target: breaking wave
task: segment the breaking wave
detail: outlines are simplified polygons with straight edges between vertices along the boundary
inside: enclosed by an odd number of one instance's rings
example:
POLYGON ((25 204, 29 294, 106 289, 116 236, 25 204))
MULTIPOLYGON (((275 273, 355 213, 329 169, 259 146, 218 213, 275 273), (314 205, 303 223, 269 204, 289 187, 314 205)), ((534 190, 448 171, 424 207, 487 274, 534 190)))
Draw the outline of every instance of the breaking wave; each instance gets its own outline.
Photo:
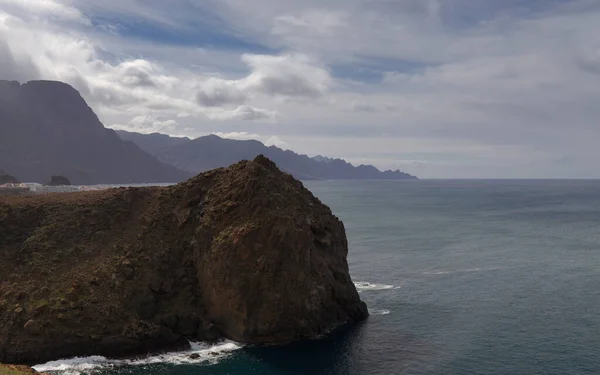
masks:
POLYGON ((354 284, 356 288, 359 292, 364 291, 375 291, 384 290, 397 289, 400 287, 396 287, 393 285, 382 284, 378 284, 367 282, 355 282, 354 284))
POLYGON ((169 364, 190 364, 209 363, 213 364, 231 355, 233 351, 241 348, 241 344, 235 343, 231 341, 225 341, 215 345, 210 345, 202 343, 190 343, 191 347, 189 350, 177 352, 171 352, 139 358, 119 360, 106 358, 101 356, 79 357, 49 362, 44 364, 37 365, 32 368, 39 372, 54 372, 63 375, 77 375, 94 373, 97 370, 125 366, 139 366, 164 363, 169 364))
POLYGON ((369 309, 369 314, 372 315, 387 315, 391 313, 391 311, 390 310, 382 309, 369 309))

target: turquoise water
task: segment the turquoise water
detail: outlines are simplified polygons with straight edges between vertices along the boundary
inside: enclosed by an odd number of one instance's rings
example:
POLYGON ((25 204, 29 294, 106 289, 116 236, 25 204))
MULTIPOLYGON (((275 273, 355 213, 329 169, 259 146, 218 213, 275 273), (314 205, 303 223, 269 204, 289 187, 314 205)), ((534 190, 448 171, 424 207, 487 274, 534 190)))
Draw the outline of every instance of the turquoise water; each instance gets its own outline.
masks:
POLYGON ((349 261, 353 278, 373 315, 359 327, 340 331, 327 339, 281 347, 262 348, 240 347, 231 342, 215 347, 195 347, 201 358, 191 361, 186 353, 176 353, 130 362, 107 362, 101 358, 64 361, 48 365, 41 369, 65 369, 62 373, 103 374, 408 374, 599 374, 600 367, 600 181, 375 181, 361 182, 320 181, 304 183, 344 221, 350 245, 349 261))

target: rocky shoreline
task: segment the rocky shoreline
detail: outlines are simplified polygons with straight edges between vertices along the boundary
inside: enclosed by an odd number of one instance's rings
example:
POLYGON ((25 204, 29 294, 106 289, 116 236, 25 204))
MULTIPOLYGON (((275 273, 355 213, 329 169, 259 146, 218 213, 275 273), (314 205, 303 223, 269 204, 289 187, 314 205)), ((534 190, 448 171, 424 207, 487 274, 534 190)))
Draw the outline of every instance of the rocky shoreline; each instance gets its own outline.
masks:
POLYGON ((4 365, 0 364, 0 375, 25 375, 29 374, 48 375, 48 374, 43 373, 39 373, 31 368, 27 366, 21 365, 4 365))
POLYGON ((0 362, 32 364, 66 357, 96 355, 120 357, 158 351, 188 349, 188 340, 211 341, 223 338, 254 344, 274 344, 318 337, 343 324, 357 322, 367 317, 368 313, 349 276, 347 258, 348 247, 343 224, 297 180, 281 171, 267 158, 260 156, 254 160, 207 172, 180 184, 168 187, 124 188, 101 191, 33 196, 0 197, 0 362))

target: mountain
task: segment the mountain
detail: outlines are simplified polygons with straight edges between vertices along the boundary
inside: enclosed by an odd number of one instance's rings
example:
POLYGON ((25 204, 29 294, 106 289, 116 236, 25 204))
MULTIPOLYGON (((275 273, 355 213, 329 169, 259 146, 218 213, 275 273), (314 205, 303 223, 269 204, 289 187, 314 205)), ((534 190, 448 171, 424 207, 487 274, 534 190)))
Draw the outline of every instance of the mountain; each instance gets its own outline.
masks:
POLYGON ((19 183, 19 180, 13 176, 6 174, 4 171, 0 170, 0 185, 5 184, 12 184, 19 183))
POLYGON ((313 158, 273 146, 268 147, 256 140, 240 140, 224 139, 214 135, 205 136, 194 139, 171 137, 156 133, 147 135, 122 131, 116 131, 122 139, 136 143, 143 150, 154 155, 161 161, 183 170, 193 173, 198 173, 212 169, 231 165, 241 160, 250 160, 259 155, 264 155, 272 160, 283 170, 300 179, 415 179, 417 178, 401 171, 387 171, 383 172, 370 165, 361 165, 356 167, 341 159, 333 159, 320 156, 313 158))
POLYGON ((61 175, 66 177, 74 184, 114 184, 164 182, 177 182, 192 176, 187 172, 182 171, 158 161, 155 157, 145 152, 132 142, 123 141, 113 130, 105 128, 92 110, 77 91, 65 83, 50 81, 33 81, 23 84, 13 81, 0 81, 0 166, 8 173, 22 181, 43 183, 49 181, 52 175, 61 175))

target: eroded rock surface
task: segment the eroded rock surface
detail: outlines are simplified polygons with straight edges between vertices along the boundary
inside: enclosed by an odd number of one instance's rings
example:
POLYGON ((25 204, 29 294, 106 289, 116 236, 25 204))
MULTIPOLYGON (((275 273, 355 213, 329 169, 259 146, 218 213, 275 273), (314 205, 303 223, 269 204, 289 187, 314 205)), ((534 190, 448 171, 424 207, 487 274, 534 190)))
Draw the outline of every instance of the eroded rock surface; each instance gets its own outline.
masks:
POLYGON ((249 343, 279 343, 316 337, 342 324, 363 320, 368 313, 349 276, 347 260, 348 248, 343 224, 297 180, 279 170, 270 160, 260 156, 254 160, 241 162, 228 168, 209 171, 183 183, 169 187, 125 188, 102 191, 38 196, 0 197, 0 363, 38 363, 62 357, 89 355, 124 356, 151 351, 188 347, 188 340, 211 340, 226 338, 249 343))

